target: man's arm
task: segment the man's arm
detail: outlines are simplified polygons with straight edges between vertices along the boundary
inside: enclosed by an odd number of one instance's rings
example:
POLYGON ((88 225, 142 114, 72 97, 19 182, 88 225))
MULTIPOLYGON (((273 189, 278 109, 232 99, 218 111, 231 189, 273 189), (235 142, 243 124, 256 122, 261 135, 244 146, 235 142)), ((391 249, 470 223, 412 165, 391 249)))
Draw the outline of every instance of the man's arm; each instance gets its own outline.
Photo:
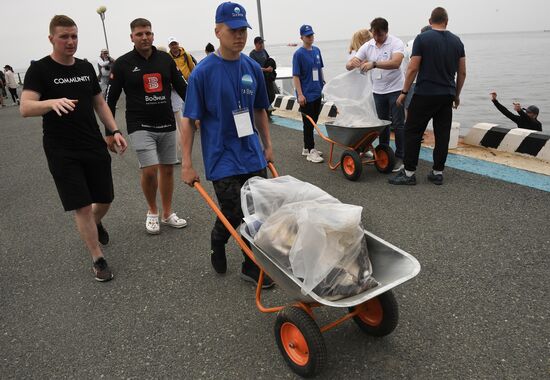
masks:
POLYGON ((265 157, 268 162, 273 162, 273 154, 267 113, 265 109, 258 109, 254 108, 254 120, 255 126, 259 133, 262 144, 264 148, 264 153, 265 157))
POLYGON ((183 117, 182 126, 180 136, 180 143, 182 154, 182 178, 183 182, 192 187, 195 182, 199 182, 199 178, 197 173, 193 167, 192 160, 192 149, 194 140, 195 124, 195 120, 190 119, 186 117, 183 117))
MULTIPOLYGON (((413 82, 416 77, 419 70, 422 57, 420 56, 413 56, 410 60, 407 70, 403 87, 402 92, 408 93, 409 92, 413 82)), ((396 102, 401 107, 404 103, 407 95, 402 93, 401 93, 396 102)))
POLYGON ((53 110, 60 116, 63 114, 67 114, 75 109, 78 100, 65 98, 51 99, 40 101, 40 94, 31 90, 23 90, 21 97, 20 114, 25 117, 41 116, 53 110))
MULTIPOLYGON (((114 118, 116 111, 116 105, 117 103, 123 88, 123 76, 122 71, 120 68, 120 64, 115 63, 111 71, 109 82, 107 88, 105 92, 105 100, 110 110, 113 117, 114 118)), ((105 133, 107 137, 111 135, 110 131, 106 128, 105 133)))
POLYGON ((293 76, 293 83, 294 87, 296 90, 298 99, 297 99, 300 106, 304 106, 306 103, 306 99, 302 91, 301 82, 299 76, 293 76))
POLYGON ((118 130, 115 120, 110 110, 101 93, 97 93, 93 98, 93 106, 101 121, 105 127, 106 132, 109 131, 109 136, 106 137, 106 141, 110 150, 117 153, 114 144, 119 147, 120 153, 122 153, 127 149, 127 144, 124 138, 121 133, 113 134, 113 132, 118 130))
POLYGON ((385 70, 390 70, 399 69, 403 60, 404 54, 400 52, 393 52, 390 60, 386 61, 376 61, 376 67, 374 65, 374 61, 366 62, 361 65, 361 71, 367 71, 372 69, 377 68, 385 70))
POLYGON ((459 61, 459 63, 457 72, 456 93, 454 102, 454 106, 455 110, 459 106, 460 102, 460 96, 466 77, 466 59, 465 57, 461 57, 459 61))
POLYGON ((492 101, 496 108, 505 116, 514 122, 517 123, 519 122, 520 118, 518 115, 515 115, 505 107, 501 104, 500 104, 496 98, 492 100, 492 101))
POLYGON ((170 62, 171 82, 173 87, 177 94, 185 101, 186 97, 187 89, 187 82, 180 71, 178 69, 174 61, 175 60, 170 59, 171 63, 170 62))

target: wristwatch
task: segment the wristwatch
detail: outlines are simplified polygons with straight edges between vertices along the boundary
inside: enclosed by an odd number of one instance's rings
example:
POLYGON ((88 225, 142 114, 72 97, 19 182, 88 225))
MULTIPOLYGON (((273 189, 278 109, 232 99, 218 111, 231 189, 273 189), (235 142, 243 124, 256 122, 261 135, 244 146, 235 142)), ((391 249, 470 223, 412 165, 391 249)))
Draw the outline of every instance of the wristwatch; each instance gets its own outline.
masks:
POLYGON ((121 134, 121 131, 117 129, 113 131, 112 130, 112 134, 113 136, 118 133, 119 134, 121 134))
POLYGON ((377 66, 377 62, 375 61, 373 61, 373 68, 376 68, 377 66))
POLYGON ((401 94, 406 95, 408 94, 408 91, 403 91, 402 89, 401 94))

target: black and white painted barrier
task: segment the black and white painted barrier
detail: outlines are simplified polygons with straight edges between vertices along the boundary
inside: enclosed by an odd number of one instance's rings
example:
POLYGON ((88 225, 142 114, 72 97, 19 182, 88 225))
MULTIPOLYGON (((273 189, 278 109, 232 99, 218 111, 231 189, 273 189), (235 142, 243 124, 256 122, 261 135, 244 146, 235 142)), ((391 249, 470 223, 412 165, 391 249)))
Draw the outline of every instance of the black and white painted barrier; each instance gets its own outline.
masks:
POLYGON ((484 123, 478 123, 472 127, 464 139, 465 144, 482 146, 506 152, 527 154, 538 158, 550 162, 550 135, 535 131, 518 128, 509 128, 501 127, 496 124, 484 123))
MULTIPOLYGON (((289 96, 277 95, 273 103, 273 107, 276 109, 291 111, 298 113, 300 107, 295 97, 293 96, 289 96)), ((321 118, 332 117, 336 117, 337 113, 336 106, 331 102, 323 102, 321 111, 319 117, 321 118)))

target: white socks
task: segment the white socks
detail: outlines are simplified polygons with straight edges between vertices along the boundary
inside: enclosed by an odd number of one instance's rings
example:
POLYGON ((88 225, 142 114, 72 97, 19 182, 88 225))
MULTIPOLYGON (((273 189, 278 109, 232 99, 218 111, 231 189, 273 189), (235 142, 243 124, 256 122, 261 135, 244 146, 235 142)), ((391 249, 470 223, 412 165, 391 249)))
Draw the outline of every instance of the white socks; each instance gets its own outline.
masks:
POLYGON ((415 171, 413 171, 405 170, 405 173, 407 177, 412 177, 415 173, 415 171))

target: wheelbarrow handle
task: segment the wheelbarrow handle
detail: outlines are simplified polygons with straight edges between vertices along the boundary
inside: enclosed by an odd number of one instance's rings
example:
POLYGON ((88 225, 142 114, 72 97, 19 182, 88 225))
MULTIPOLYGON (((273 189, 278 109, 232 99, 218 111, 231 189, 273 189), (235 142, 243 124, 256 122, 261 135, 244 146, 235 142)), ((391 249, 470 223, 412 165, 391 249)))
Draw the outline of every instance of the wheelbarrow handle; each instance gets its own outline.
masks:
MULTIPOLYGON (((199 193, 214 212, 230 233, 244 252, 255 264, 259 266, 253 253, 250 248, 246 244, 240 235, 230 223, 214 201, 203 187, 200 182, 197 181, 193 183, 193 186, 199 193)), ((268 167, 274 177, 278 177, 277 171, 273 163, 269 162, 268 167)))

